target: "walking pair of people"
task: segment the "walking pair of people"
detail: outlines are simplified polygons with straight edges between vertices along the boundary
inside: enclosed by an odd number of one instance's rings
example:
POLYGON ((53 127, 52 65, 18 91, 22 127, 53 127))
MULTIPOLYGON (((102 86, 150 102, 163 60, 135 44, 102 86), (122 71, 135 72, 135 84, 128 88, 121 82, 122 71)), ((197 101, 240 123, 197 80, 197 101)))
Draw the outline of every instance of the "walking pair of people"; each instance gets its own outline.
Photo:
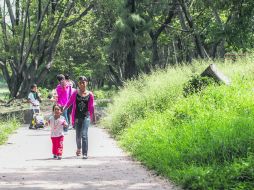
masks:
POLYGON ((92 120, 94 112, 94 97, 92 92, 88 91, 87 88, 88 81, 86 77, 82 76, 78 77, 78 90, 72 88, 69 90, 70 86, 67 86, 66 81, 58 76, 59 85, 56 89, 57 94, 62 94, 61 98, 57 97, 57 103, 61 103, 53 106, 53 110, 54 114, 49 120, 49 124, 51 128, 52 145, 53 145, 52 151, 55 159, 56 158, 60 159, 62 155, 64 134, 63 131, 68 125, 68 119, 67 112, 68 108, 72 106, 71 118, 71 122, 76 131, 76 142, 77 146, 76 155, 79 156, 82 154, 84 159, 87 159, 88 147, 88 128, 90 124, 90 120, 92 120), (55 136, 55 129, 59 129, 60 132, 55 136), (56 136, 59 140, 54 140, 56 136), (64 114, 61 117, 61 111, 64 114), (62 122, 64 118, 65 122, 62 122), (69 91, 69 95, 67 91, 69 91))

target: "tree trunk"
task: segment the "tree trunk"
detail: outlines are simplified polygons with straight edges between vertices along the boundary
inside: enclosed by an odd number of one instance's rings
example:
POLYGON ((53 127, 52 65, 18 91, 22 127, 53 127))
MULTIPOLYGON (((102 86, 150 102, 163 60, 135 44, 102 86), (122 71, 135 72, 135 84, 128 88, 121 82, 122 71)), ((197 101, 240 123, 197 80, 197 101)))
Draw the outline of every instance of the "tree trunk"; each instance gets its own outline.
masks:
POLYGON ((134 40, 131 43, 130 49, 131 48, 129 53, 127 55, 127 63, 125 67, 125 77, 126 79, 130 79, 136 76, 137 75, 136 58, 136 44, 134 40))
POLYGON ((117 86, 122 86, 123 84, 123 82, 116 71, 115 70, 112 65, 108 65, 110 73, 111 73, 111 76, 110 77, 113 83, 117 86))
MULTIPOLYGON (((219 52, 218 53, 221 58, 224 57, 225 53, 225 37, 223 36, 216 40, 217 41, 213 44, 212 51, 212 57, 215 58, 216 56, 217 50, 219 50, 219 52), (216 47, 221 46, 218 48, 216 47)), ((224 26, 222 22, 219 14, 216 7, 214 5, 212 1, 211 0, 207 0, 210 7, 211 7, 216 23, 219 25, 221 32, 224 32, 224 26)))
POLYGON ((160 65, 160 59, 158 51, 158 39, 161 34, 165 29, 171 22, 175 15, 176 8, 176 4, 174 1, 173 4, 171 8, 170 8, 166 17, 165 18, 164 22, 154 31, 150 31, 149 34, 152 40, 152 66, 155 67, 160 65))
POLYGON ((52 0, 55 4, 55 9, 59 9, 58 11, 63 13, 58 15, 57 21, 51 25, 45 26, 48 32, 43 31, 41 27, 45 20, 56 15, 48 15, 48 7, 52 1, 45 1, 48 3, 43 6, 44 1, 40 0, 37 1, 38 4, 32 8, 29 7, 30 3, 30 0, 26 1, 25 6, 20 6, 20 0, 16 0, 15 7, 13 8, 10 0, 6 0, 6 4, 8 9, 8 14, 0 8, 0 15, 3 41, 4 43, 4 53, 6 53, 6 57, 0 59, 0 67, 2 71, 9 88, 11 97, 26 97, 32 83, 42 83, 46 76, 53 62, 54 54, 62 32, 64 28, 72 26, 76 23, 91 10, 93 6, 92 2, 80 15, 72 19, 68 19, 71 14, 71 11, 75 4, 75 1, 68 1, 63 7, 57 6, 58 1, 52 0), (6 15, 9 15, 11 23, 11 28, 6 28, 6 15), (15 10, 16 18, 14 17, 13 10, 15 10), (22 13, 22 15, 20 19, 20 9, 22 13), (34 32, 30 35, 30 29, 34 32), (30 20, 35 23, 31 24, 30 25, 30 20), (26 6, 26 9, 22 8, 26 6), (26 34, 28 29, 28 35, 26 34), (35 28, 31 27, 35 26, 35 28))
MULTIPOLYGON (((136 48, 135 33, 136 31, 135 26, 131 26, 131 30, 133 37, 129 43, 129 52, 128 50, 127 56, 125 68, 125 77, 126 79, 130 79, 136 76, 137 74, 136 57, 136 48)), ((135 0, 128 0, 126 6, 130 13, 130 14, 134 14, 135 12, 135 0)))
POLYGON ((185 2, 185 0, 178 0, 181 7, 181 11, 182 11, 189 26, 193 33, 194 41, 195 42, 198 54, 201 58, 205 58, 206 57, 205 52, 201 38, 196 28, 195 23, 194 23, 192 18, 188 11, 187 6, 185 2))
POLYGON ((19 0, 16 0, 16 4, 15 2, 16 6, 15 4, 16 8, 15 11, 16 9, 16 18, 15 23, 18 27, 20 19, 20 4, 19 0))
MULTIPOLYGON (((183 11, 178 11, 178 15, 180 23, 182 28, 185 32, 189 31, 189 30, 185 22, 184 15, 183 11)), ((186 55, 185 60, 190 63, 192 60, 192 55, 191 51, 188 46, 187 43, 183 42, 182 43, 185 48, 183 49, 185 49, 185 53, 186 55)), ((181 8, 180 6, 178 10, 181 10, 181 8)))
POLYGON ((153 67, 158 66, 160 61, 158 51, 158 45, 157 38, 152 38, 152 63, 153 67))
POLYGON ((213 78, 215 81, 225 83, 223 84, 229 85, 231 83, 230 79, 218 70, 214 64, 210 64, 212 65, 209 65, 201 75, 203 77, 205 76, 213 78))

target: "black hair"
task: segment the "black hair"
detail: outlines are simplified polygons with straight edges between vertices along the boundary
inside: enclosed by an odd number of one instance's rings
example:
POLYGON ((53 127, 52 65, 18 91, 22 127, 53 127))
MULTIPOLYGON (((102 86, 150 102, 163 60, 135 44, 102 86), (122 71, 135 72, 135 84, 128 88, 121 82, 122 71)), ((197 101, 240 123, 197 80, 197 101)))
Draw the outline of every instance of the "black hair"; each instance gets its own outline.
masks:
POLYGON ((68 73, 64 75, 66 80, 69 80, 70 79, 70 75, 68 73))
POLYGON ((51 99, 53 97, 52 94, 50 94, 46 97, 49 99, 51 99))
POLYGON ((84 76, 79 76, 78 80, 80 81, 84 81, 88 82, 87 78, 84 76))
POLYGON ((63 112, 63 107, 57 104, 54 104, 53 107, 52 111, 53 109, 53 113, 55 108, 55 107, 59 107, 62 112, 63 112))
POLYGON ((60 81, 65 79, 65 76, 62 74, 58 74, 57 77, 56 77, 59 82, 60 82, 60 81))
POLYGON ((36 84, 32 84, 31 87, 31 91, 34 87, 38 87, 37 86, 36 84))

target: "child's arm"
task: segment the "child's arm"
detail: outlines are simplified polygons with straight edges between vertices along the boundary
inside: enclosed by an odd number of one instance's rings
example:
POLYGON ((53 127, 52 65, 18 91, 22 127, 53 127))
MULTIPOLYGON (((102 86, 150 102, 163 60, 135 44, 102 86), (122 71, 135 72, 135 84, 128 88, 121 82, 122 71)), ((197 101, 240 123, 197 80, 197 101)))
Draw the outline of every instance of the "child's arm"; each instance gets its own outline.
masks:
POLYGON ((48 126, 50 125, 50 121, 48 120, 46 120, 45 125, 48 126))
POLYGON ((30 103, 34 106, 38 106, 37 105, 36 103, 33 103, 35 102, 30 99, 28 99, 28 103, 30 103))
POLYGON ((50 94, 49 94, 47 98, 52 102, 55 102, 56 103, 58 99, 57 92, 56 94, 56 89, 53 89, 50 94))
POLYGON ((53 96, 49 98, 49 101, 54 102, 54 103, 57 102, 57 98, 56 100, 53 96))
POLYGON ((65 119, 62 124, 65 129, 66 127, 67 129, 68 125, 66 121, 65 119))

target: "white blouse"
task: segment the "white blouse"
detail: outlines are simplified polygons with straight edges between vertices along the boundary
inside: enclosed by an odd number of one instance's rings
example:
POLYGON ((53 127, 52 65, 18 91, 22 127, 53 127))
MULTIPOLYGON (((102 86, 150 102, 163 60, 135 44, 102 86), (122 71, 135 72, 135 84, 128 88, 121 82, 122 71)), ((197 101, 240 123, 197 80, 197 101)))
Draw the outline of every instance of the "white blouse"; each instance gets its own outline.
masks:
POLYGON ((57 119, 54 118, 54 116, 52 116, 50 117, 48 122, 50 127, 51 127, 51 137, 57 137, 64 136, 64 126, 68 125, 67 124, 67 123, 64 117, 62 116, 61 116, 57 119))

